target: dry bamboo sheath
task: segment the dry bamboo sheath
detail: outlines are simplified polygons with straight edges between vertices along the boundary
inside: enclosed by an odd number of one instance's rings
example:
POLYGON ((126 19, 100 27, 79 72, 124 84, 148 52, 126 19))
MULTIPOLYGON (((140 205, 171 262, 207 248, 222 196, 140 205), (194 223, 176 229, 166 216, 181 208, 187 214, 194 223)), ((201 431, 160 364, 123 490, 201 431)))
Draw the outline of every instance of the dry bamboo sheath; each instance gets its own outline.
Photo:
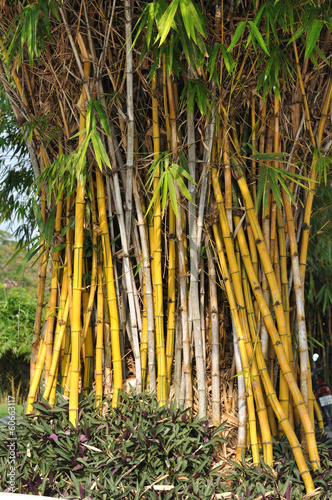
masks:
POLYGON ((190 0, 141 4, 131 0, 93 3, 48 0, 25 4, 0 2, 0 80, 17 117, 24 116, 25 135, 38 185, 40 241, 39 276, 31 361, 31 381, 26 413, 31 414, 39 392, 52 405, 59 390, 69 399, 69 419, 77 427, 79 395, 95 390, 97 407, 106 395, 116 407, 127 378, 136 378, 136 389, 155 392, 161 406, 172 399, 204 417, 211 413, 213 425, 219 425, 234 398, 224 385, 231 373, 220 370, 233 358, 237 373, 238 461, 250 448, 255 466, 263 461, 273 468, 272 438, 286 434, 308 493, 315 489, 305 457, 309 455, 312 471, 320 468, 314 429, 314 409, 321 427, 323 422, 312 393, 304 301, 305 275, 311 214, 319 172, 330 149, 332 82, 327 53, 331 35, 326 18, 326 1, 318 7, 311 2, 294 3, 288 19, 286 2, 253 2, 244 13, 242 3, 229 12, 223 2, 205 2, 203 9, 190 0), (317 18, 315 29, 306 26, 302 19, 317 18), (295 431, 296 423, 302 426, 302 445, 295 431), (45 307, 45 285, 50 283, 50 293, 45 307))

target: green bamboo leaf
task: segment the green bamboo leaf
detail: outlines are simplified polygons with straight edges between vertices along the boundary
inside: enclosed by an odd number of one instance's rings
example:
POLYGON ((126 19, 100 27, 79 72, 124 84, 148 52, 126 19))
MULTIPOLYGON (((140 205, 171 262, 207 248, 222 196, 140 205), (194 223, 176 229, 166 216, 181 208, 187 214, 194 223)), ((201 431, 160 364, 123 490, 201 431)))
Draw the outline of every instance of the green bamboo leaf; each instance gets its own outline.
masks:
POLYGON ((286 155, 285 153, 264 153, 260 154, 257 154, 251 155, 250 159, 256 160, 271 161, 285 161, 284 159, 286 155))
POLYGON ((110 136, 111 134, 109 122, 109 120, 106 113, 104 108, 103 107, 96 99, 94 102, 94 106, 96 110, 100 121, 107 135, 110 136))
POLYGON ((200 56, 200 60, 199 67, 203 67, 204 59, 207 53, 207 49, 200 35, 198 35, 197 38, 197 46, 199 49, 201 53, 200 56))
POLYGON ((93 132, 91 135, 91 139, 95 156, 99 169, 102 171, 102 164, 101 153, 99 148, 99 144, 96 136, 93 132))
POLYGON ((85 120, 86 124, 86 133, 88 133, 90 132, 91 116, 91 115, 93 111, 93 99, 91 99, 88 104, 85 120))
POLYGON ((296 39, 300 38, 304 31, 304 27, 303 25, 299 27, 295 33, 288 42, 287 46, 288 45, 292 43, 292 42, 298 40, 296 39))
MULTIPOLYGON (((36 243, 27 253, 18 267, 16 273, 19 274, 25 266, 34 256, 34 255, 38 253, 40 249, 44 248, 44 244, 40 244, 36 243)), ((39 257, 43 256, 41 255, 37 257, 39 261, 39 257)))
POLYGON ((164 213, 166 204, 167 199, 168 187, 168 182, 169 172, 166 172, 166 175, 165 175, 163 184, 162 189, 162 210, 164 213))
POLYGON ((182 175, 186 178, 191 182, 196 185, 196 183, 192 178, 189 172, 177 164, 173 163, 171 166, 171 169, 177 173, 177 174, 182 175))
POLYGON ((162 172, 161 176, 155 190, 154 191, 152 198, 146 212, 145 217, 146 217, 154 203, 156 199, 156 198, 159 194, 164 181, 164 178, 166 174, 166 172, 162 172))
POLYGON ((149 49, 151 42, 152 32, 155 15, 154 12, 154 2, 151 2, 149 6, 148 5, 147 21, 148 19, 147 28, 146 38, 147 48, 149 49))
POLYGON ((266 169, 264 165, 262 165, 259 177, 257 189, 256 208, 256 212, 258 212, 262 199, 265 186, 265 185, 267 181, 267 174, 266 169))
POLYGON ((285 192, 288 197, 291 201, 291 202, 295 204, 295 200, 293 195, 291 191, 289 189, 287 185, 281 176, 278 176, 278 180, 285 192))
POLYGON ((189 7, 192 18, 195 28, 201 35, 205 37, 207 34, 206 29, 204 25, 205 23, 201 22, 204 20, 205 22, 205 18, 203 13, 200 9, 200 5, 198 4, 194 4, 194 3, 190 1, 190 3, 189 7))
POLYGON ((52 240, 54 229, 55 209, 53 208, 50 213, 48 217, 45 229, 45 241, 46 241, 48 245, 50 245, 52 240))
POLYGON ((248 21, 250 31, 252 36, 255 38, 262 49, 267 55, 270 55, 262 36, 258 29, 258 28, 254 22, 252 21, 248 21))
POLYGON ((191 37, 196 43, 195 30, 194 23, 191 16, 189 7, 192 1, 188 0, 180 0, 180 8, 184 26, 186 31, 186 33, 189 39, 189 41, 191 37))
POLYGON ((235 63, 229 52, 227 51, 225 46, 221 44, 221 49, 223 56, 225 65, 228 72, 230 74, 232 73, 235 65, 235 63))
POLYGON ((45 235, 45 225, 41 211, 41 210, 38 204, 34 198, 32 201, 32 206, 34 214, 40 233, 44 238, 45 235))
POLYGON ((60 24, 61 21, 59 15, 55 7, 56 4, 57 6, 57 2, 54 2, 52 1, 48 3, 49 8, 54 17, 55 17, 60 24))
POLYGON ((218 44, 213 48, 212 53, 209 54, 209 58, 208 69, 210 72, 209 82, 210 81, 214 75, 217 81, 219 79, 217 78, 216 77, 217 74, 216 69, 216 62, 221 44, 218 44))
POLYGON ((282 198, 282 196, 274 175, 270 172, 269 175, 269 179, 272 191, 273 194, 277 205, 280 210, 281 208, 283 203, 282 198))
POLYGON ((174 180, 169 172, 166 173, 169 175, 168 181, 168 185, 170 198, 170 200, 176 219, 178 216, 178 207, 176 193, 174 184, 174 180))
POLYGON ((59 245, 55 247, 53 247, 50 251, 50 253, 54 253, 59 252, 65 248, 66 248, 66 244, 61 244, 63 245, 59 245))
POLYGON ((173 177, 176 181, 179 187, 181 192, 187 199, 193 203, 193 200, 190 193, 189 193, 188 189, 183 180, 181 176, 178 172, 178 169, 174 167, 179 167, 179 166, 175 164, 171 164, 170 171, 173 177))
POLYGON ((145 260, 144 258, 143 260, 138 263, 136 270, 134 274, 134 276, 135 278, 138 274, 141 267, 145 260))
POLYGON ((170 30, 172 26, 174 19, 179 3, 180 0, 172 0, 166 11, 161 19, 159 24, 158 27, 158 35, 156 40, 157 42, 160 38, 159 44, 159 48, 161 46, 167 37, 170 30))
POLYGON ((37 236, 25 244, 21 246, 5 264, 4 263, 3 269, 5 268, 12 263, 21 252, 31 245, 34 241, 39 240, 39 236, 37 236))
POLYGON ((314 48, 314 50, 321 59, 328 65, 329 65, 329 61, 328 60, 324 54, 318 46, 316 45, 314 48))
POLYGON ((304 56, 305 58, 309 57, 315 47, 321 32, 322 28, 324 24, 323 20, 315 20, 315 21, 310 31, 307 35, 306 46, 305 54, 304 56))
MULTIPOLYGON (((180 149, 178 152, 180 163, 181 167, 190 175, 189 167, 187 161, 187 160, 182 150, 180 149)), ((195 182, 191 179, 187 179, 190 180, 192 181, 190 182, 195 182)))
POLYGON ((227 50, 229 52, 231 51, 236 44, 243 33, 246 23, 245 21, 241 21, 238 25, 235 31, 234 35, 230 44, 227 50))
MULTIPOLYGON (((137 31, 136 35, 132 44, 131 51, 136 44, 138 38, 146 24, 146 21, 149 20, 149 15, 148 11, 151 5, 153 6, 153 3, 145 6, 145 7, 134 28, 134 32, 135 31, 137 27, 137 31)), ((153 25, 154 17, 154 12, 153 15, 152 23, 153 25)))

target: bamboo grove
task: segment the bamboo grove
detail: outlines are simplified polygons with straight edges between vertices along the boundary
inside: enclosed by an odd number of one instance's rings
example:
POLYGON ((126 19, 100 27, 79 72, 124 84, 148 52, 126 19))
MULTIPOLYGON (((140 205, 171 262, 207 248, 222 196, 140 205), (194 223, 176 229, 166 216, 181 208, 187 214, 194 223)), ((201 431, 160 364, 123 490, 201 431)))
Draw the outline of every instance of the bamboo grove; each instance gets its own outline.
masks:
POLYGON ((327 181, 331 149, 331 8, 328 1, 206 1, 176 0, 145 3, 130 0, 30 1, 0 2, 1 82, 24 134, 36 179, 33 206, 41 235, 31 243, 28 256, 39 264, 37 305, 31 357, 31 381, 26 413, 33 413, 33 402, 41 396, 53 404, 57 390, 69 398, 70 421, 78 425, 78 400, 94 388, 99 403, 106 393, 117 406, 124 380, 134 375, 136 391, 155 391, 161 406, 171 399, 184 407, 196 409, 201 417, 210 414, 213 424, 218 425, 233 393, 226 390, 235 382, 238 389, 238 429, 237 460, 250 449, 254 465, 273 465, 272 440, 286 434, 308 493, 314 489, 310 472, 320 468, 314 430, 314 418, 322 429, 322 420, 312 392, 304 299, 305 277, 312 205, 317 183, 327 181), (226 350, 233 355, 232 375, 237 375, 226 388, 221 369, 226 350))

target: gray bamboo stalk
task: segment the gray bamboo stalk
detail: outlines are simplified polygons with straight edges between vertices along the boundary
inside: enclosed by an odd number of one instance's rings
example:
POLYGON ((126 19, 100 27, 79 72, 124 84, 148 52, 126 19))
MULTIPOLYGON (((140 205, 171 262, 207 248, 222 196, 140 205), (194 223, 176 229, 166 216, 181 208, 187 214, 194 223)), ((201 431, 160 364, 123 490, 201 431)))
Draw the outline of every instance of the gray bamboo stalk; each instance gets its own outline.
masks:
POLYGON ((210 249, 208 237, 205 244, 207 249, 209 287, 210 308, 211 320, 211 352, 212 364, 211 368, 212 390, 212 424, 218 426, 220 423, 220 359, 219 327, 217 293, 217 279, 215 265, 211 248, 210 249))
POLYGON ((291 205, 288 197, 284 190, 282 192, 286 215, 286 220, 290 244, 291 265, 292 265, 294 289, 295 295, 297 315, 298 335, 299 354, 300 366, 300 384, 301 392, 308 411, 309 409, 309 388, 310 366, 308 362, 309 356, 306 330, 305 315, 303 290, 301 280, 298 249, 295 232, 291 205))
POLYGON ((126 206, 125 223, 126 227, 128 244, 130 244, 132 211, 133 170, 134 160, 134 110, 133 87, 133 69, 132 46, 132 9, 131 0, 125 0, 125 16, 126 54, 126 72, 127 94, 127 157, 126 164, 127 168, 125 202, 126 206))
POLYGON ((203 142, 204 148, 203 157, 203 161, 204 169, 202 177, 201 188, 199 199, 199 203, 197 225, 197 251, 198 255, 200 255, 202 240, 203 226, 207 192, 209 175, 211 156, 213 142, 213 138, 215 130, 216 118, 216 104, 212 108, 211 115, 210 119, 206 128, 206 133, 205 138, 203 142))
POLYGON ((59 7, 59 11, 61 15, 67 34, 75 59, 81 78, 83 82, 84 88, 86 92, 88 102, 91 99, 90 92, 88 84, 85 79, 83 67, 73 38, 71 34, 71 32, 66 16, 64 9, 61 7, 59 7))
MULTIPOLYGON (((139 266, 137 273, 138 274, 140 287, 144 288, 143 287, 143 273, 141 265, 143 261, 142 252, 138 232, 137 225, 133 223, 132 228, 132 233, 133 243, 135 251, 134 254, 137 266, 139 266)), ((132 277, 133 281, 133 287, 135 303, 137 318, 138 331, 139 335, 139 339, 141 339, 142 329, 142 321, 141 308, 139 302, 139 297, 135 278, 134 273, 134 268, 131 268, 132 277)))
POLYGON ((181 320, 180 315, 177 315, 176 320, 175 343, 174 367, 174 398, 177 405, 179 405, 180 401, 181 384, 182 376, 182 341, 181 320))
POLYGON ((178 205, 178 216, 176 220, 176 231, 178 242, 179 275, 180 304, 179 311, 180 309, 181 318, 183 341, 183 358, 184 370, 185 392, 185 408, 191 408, 193 400, 192 390, 191 371, 190 348, 187 302, 187 276, 185 266, 185 252, 182 229, 181 206, 181 197, 178 185, 175 186, 178 205))
MULTIPOLYGON (((200 418, 206 417, 206 377, 202 334, 201 327, 199 289, 199 261, 200 257, 198 253, 197 242, 196 209, 196 185, 190 182, 188 188, 193 200, 188 204, 189 216, 190 265, 190 280, 189 301, 188 305, 190 322, 195 346, 195 352, 197 375, 197 380, 198 400, 199 406, 198 413, 200 418)), ((195 180, 196 163, 195 144, 194 113, 192 109, 187 115, 188 137, 188 164, 191 177, 195 180)))
POLYGON ((244 375, 242 373, 243 369, 239 346, 238 347, 237 333, 234 326, 233 319, 232 322, 233 333, 234 353, 236 369, 236 373, 241 375, 237 375, 238 389, 238 440, 237 447, 245 453, 247 437, 247 413, 246 398, 247 400, 246 392, 244 375))
POLYGON ((203 346, 203 351, 205 366, 205 370, 206 368, 206 344, 205 339, 206 333, 205 310, 205 277, 204 268, 205 266, 203 257, 201 257, 200 260, 200 310, 201 326, 201 330, 203 346))
POLYGON ((149 250, 143 214, 140 197, 138 195, 136 183, 134 183, 134 199, 136 208, 137 220, 137 224, 139 229, 141 244, 143 259, 143 264, 145 283, 146 306, 147 310, 148 336, 148 361, 149 387, 150 391, 156 391, 156 378, 155 355, 155 345, 154 322, 153 299, 153 295, 150 260, 149 250))

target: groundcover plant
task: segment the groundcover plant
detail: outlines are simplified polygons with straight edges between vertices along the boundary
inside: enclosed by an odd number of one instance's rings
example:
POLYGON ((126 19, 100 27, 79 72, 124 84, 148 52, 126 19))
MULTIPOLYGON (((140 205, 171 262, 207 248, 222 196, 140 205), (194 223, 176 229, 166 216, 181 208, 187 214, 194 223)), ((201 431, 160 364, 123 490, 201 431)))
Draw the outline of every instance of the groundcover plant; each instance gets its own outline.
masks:
MULTIPOLYGON (((274 471, 262 463, 254 467, 250 458, 242 464, 224 459, 217 463, 218 450, 227 442, 220 437, 226 430, 226 424, 214 428, 210 420, 194 418, 185 410, 181 410, 172 405, 159 406, 155 396, 143 394, 136 395, 133 391, 122 394, 121 403, 115 408, 110 408, 101 415, 100 408, 96 409, 96 398, 92 392, 79 404, 78 429, 71 425, 68 416, 68 402, 60 395, 52 408, 47 402, 33 403, 38 416, 16 417, 16 492, 20 493, 80 499, 187 499, 225 499, 241 500, 246 499, 299 500, 305 497, 305 487, 293 458, 291 449, 286 439, 274 444, 274 471)), ((321 471, 313 476, 317 500, 329 499, 332 489, 332 473, 330 465, 332 441, 324 442, 319 437, 318 444, 321 457, 321 471)), ((12 442, 8 437, 8 424, 0 424, 0 486, 4 492, 8 487, 8 444, 12 442)))
POLYGON ((234 392, 224 385, 222 366, 227 353, 233 360, 233 372, 238 374, 238 437, 236 459, 240 460, 250 446, 254 466, 273 466, 273 440, 285 434, 308 494, 315 489, 312 476, 321 468, 314 428, 315 415, 321 429, 323 422, 312 391, 304 303, 304 288, 312 204, 318 182, 327 182, 331 158, 331 7, 328 1, 205 1, 178 0, 149 2, 131 1, 2 1, 0 5, 0 80, 23 132, 35 177, 33 207, 40 234, 31 244, 25 261, 39 259, 38 293, 31 361, 31 381, 26 414, 33 414, 38 392, 53 406, 58 386, 69 400, 69 420, 74 427, 79 425, 79 398, 95 387, 97 406, 105 393, 111 397, 114 409, 119 403, 123 380, 134 376, 136 390, 155 392, 160 406, 172 399, 182 407, 193 409, 203 419, 209 412, 213 424, 219 426, 221 413, 228 412, 234 392), (48 262, 51 266, 49 300, 43 304, 48 262), (293 430, 302 425, 301 437, 293 430))

